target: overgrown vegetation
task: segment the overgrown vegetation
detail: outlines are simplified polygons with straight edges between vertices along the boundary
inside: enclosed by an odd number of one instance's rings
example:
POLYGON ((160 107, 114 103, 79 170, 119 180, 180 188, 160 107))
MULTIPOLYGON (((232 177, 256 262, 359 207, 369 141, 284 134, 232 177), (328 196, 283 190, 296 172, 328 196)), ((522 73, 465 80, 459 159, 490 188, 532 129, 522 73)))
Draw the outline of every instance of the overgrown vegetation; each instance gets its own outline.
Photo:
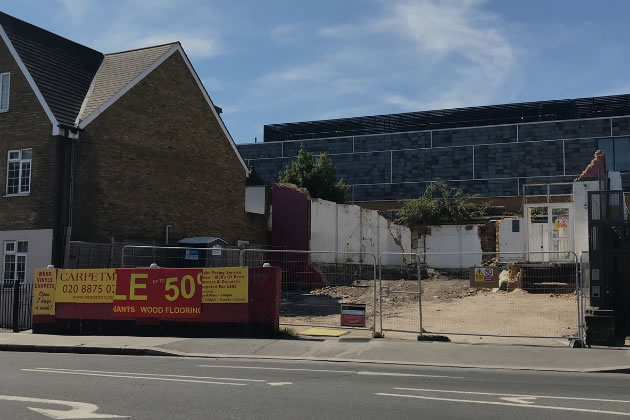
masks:
POLYGON ((298 154, 297 159, 289 164, 284 171, 281 171, 279 179, 281 183, 290 183, 307 189, 313 198, 319 198, 340 203, 346 202, 350 187, 343 182, 343 179, 337 180, 336 170, 330 158, 325 154, 321 154, 315 159, 312 153, 306 151, 302 145, 298 154))
POLYGON ((290 339, 288 340, 294 339, 298 339, 298 335, 294 329, 286 327, 280 329, 277 336, 275 337, 278 339, 290 339))
POLYGON ((459 188, 451 188, 443 181, 439 181, 429 185, 422 196, 418 199, 407 201, 399 212, 396 222, 412 228, 422 225, 436 225, 445 223, 466 224, 472 220, 486 214, 488 206, 475 195, 467 195, 459 188))

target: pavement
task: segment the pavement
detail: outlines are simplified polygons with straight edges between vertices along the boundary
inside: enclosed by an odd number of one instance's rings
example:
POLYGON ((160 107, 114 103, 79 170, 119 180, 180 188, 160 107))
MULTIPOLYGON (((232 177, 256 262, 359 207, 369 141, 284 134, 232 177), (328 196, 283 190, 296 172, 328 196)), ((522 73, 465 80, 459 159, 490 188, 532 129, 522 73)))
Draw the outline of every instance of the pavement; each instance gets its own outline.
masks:
POLYGON ((150 355, 210 358, 289 360, 367 363, 422 366, 571 372, 630 373, 630 348, 575 348, 532 344, 510 345, 490 343, 419 342, 415 340, 392 338, 374 339, 365 335, 350 334, 337 338, 315 338, 301 337, 294 339, 195 338, 108 336, 77 336, 0 332, 0 351, 11 351, 137 355, 150 355))

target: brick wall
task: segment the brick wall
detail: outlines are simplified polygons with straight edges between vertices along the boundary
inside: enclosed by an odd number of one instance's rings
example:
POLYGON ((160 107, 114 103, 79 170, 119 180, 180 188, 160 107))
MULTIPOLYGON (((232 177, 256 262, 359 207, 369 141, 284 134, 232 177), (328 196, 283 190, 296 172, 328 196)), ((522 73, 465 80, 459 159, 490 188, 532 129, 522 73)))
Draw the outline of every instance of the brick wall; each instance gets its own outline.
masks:
POLYGON ((245 171, 213 115, 180 54, 175 53, 86 127, 78 147, 73 234, 73 240, 102 241, 111 238, 153 240, 163 243, 165 224, 173 225, 169 235, 173 240, 191 236, 218 236, 233 244, 239 239, 266 244, 266 224, 264 216, 245 214, 245 171))
POLYGON ((0 39, 0 73, 10 72, 10 88, 9 111, 0 113, 0 176, 2 180, 0 184, 0 230, 43 229, 53 228, 55 223, 56 187, 56 138, 52 136, 52 126, 42 107, 4 42, 0 39), (6 197, 7 156, 8 150, 18 149, 32 148, 33 154, 32 159, 31 192, 29 196, 13 197, 6 197))

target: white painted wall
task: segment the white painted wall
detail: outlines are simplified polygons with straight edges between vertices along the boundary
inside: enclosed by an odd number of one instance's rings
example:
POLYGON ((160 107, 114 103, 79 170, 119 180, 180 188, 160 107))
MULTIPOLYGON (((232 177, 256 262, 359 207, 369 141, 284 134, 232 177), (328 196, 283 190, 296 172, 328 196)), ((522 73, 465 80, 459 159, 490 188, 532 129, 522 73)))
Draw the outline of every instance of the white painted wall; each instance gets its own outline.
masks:
POLYGON ((621 173, 618 171, 608 171, 609 185, 610 190, 615 191, 621 190, 623 189, 622 184, 621 173))
POLYGON ((505 262, 523 259, 524 254, 500 254, 503 253, 515 252, 518 253, 526 251, 526 234, 527 230, 526 221, 523 217, 515 217, 513 218, 504 219, 497 222, 497 227, 499 259, 501 262, 505 262), (519 220, 519 232, 513 232, 512 230, 513 220, 519 220))
POLYGON ((261 214, 265 214, 265 186, 247 186, 245 190, 245 211, 250 213, 261 214))
POLYGON ((573 184, 573 199, 574 205, 573 220, 574 244, 575 252, 578 256, 583 252, 588 252, 589 248, 588 237, 588 192, 599 190, 599 181, 580 181, 573 184))
POLYGON ((443 225, 439 226, 430 226, 431 234, 421 235, 418 241, 418 253, 426 253, 426 262, 430 267, 439 268, 464 268, 481 263, 481 243, 478 234, 478 226, 473 224, 472 229, 467 230, 465 226, 457 225, 443 225), (473 255, 464 255, 461 253, 478 253, 473 255), (436 254, 447 254, 445 255, 434 255, 436 254))
MULTIPOLYGON (((348 254, 350 252, 357 252, 372 253, 378 258, 382 252, 411 253, 411 231, 406 227, 394 224, 378 214, 375 210, 365 209, 355 205, 342 205, 319 199, 311 199, 311 228, 310 249, 314 251, 338 251, 340 255, 328 254, 313 254, 312 261, 322 263, 346 262, 365 263, 373 263, 372 257, 348 254)), ((402 256, 390 256, 383 256, 382 264, 403 264, 404 260, 402 256)))
POLYGON ((0 282, 4 277, 4 241, 28 241, 28 248, 25 281, 27 283, 33 283, 34 269, 45 268, 52 262, 52 249, 53 233, 52 229, 45 229, 43 230, 27 230, 5 231, 0 231, 0 243, 2 247, 0 251, 2 254, 2 263, 0 269, 0 282))

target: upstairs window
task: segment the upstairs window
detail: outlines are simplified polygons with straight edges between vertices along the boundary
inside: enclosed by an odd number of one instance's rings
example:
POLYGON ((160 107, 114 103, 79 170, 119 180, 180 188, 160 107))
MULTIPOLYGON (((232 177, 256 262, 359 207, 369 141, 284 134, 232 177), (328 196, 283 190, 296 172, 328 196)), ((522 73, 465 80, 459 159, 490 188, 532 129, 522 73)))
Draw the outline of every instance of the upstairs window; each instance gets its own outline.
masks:
POLYGON ((26 266, 28 249, 28 241, 4 241, 4 253, 3 286, 7 288, 13 287, 15 280, 22 284, 25 279, 26 266))
POLYGON ((10 73, 2 73, 0 76, 0 112, 4 112, 8 111, 9 107, 9 100, 10 78, 10 73))
POLYGON ((630 171, 630 138, 626 137, 622 137, 616 138, 599 139, 599 148, 605 152, 606 170, 626 172, 630 171))
POLYGON ((8 152, 7 169, 6 195, 9 196, 22 195, 26 195, 30 193, 32 159, 32 149, 11 150, 8 152))

